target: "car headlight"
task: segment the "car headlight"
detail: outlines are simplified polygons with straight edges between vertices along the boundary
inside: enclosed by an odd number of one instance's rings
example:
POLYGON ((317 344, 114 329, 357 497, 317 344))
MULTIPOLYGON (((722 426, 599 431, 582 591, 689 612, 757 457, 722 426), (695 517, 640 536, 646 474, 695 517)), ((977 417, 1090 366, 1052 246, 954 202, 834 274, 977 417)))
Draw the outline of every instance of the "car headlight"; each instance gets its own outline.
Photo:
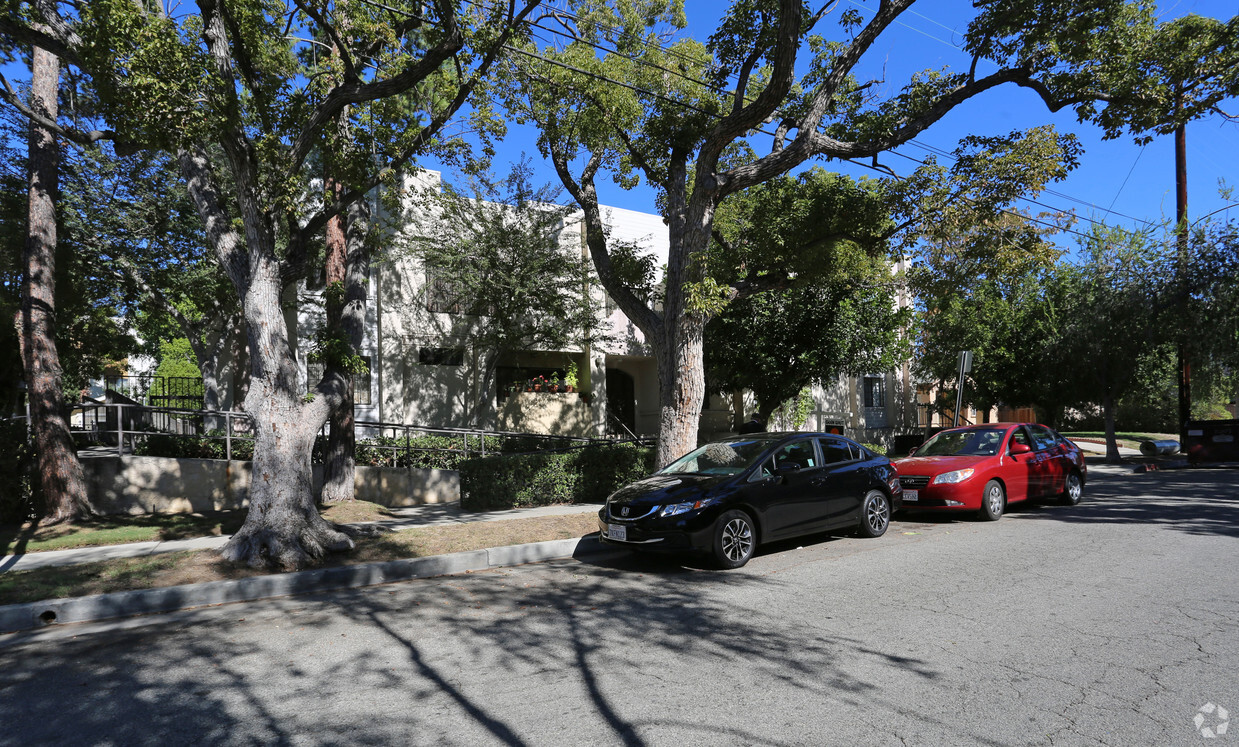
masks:
POLYGON ((667 505, 660 511, 659 516, 664 518, 703 508, 715 502, 715 499, 701 499, 694 501, 667 505))
POLYGON ((934 484, 951 484, 963 482, 971 477, 974 473, 975 469, 969 468, 940 474, 935 477, 932 482, 934 484))

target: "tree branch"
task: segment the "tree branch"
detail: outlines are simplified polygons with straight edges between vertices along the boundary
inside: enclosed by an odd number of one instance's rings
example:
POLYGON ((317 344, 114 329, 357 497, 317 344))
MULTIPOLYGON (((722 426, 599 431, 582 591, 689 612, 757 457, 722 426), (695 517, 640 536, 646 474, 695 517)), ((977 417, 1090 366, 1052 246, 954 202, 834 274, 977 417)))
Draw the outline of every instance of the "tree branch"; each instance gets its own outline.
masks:
MULTIPOLYGON (((444 0, 436 0, 443 19, 444 39, 427 51, 417 63, 390 78, 366 83, 359 80, 347 80, 334 87, 310 115, 305 125, 293 140, 289 150, 289 172, 296 172, 313 147, 315 137, 320 127, 333 120, 344 107, 363 103, 398 94, 408 90, 438 70, 442 63, 463 49, 464 37, 457 24, 453 4, 444 0)), ((522 19, 534 6, 528 4, 521 15, 522 19)), ((512 28, 511 23, 502 38, 506 39, 512 28)))
POLYGON ((340 37, 334 25, 328 23, 323 16, 302 0, 296 0, 296 6, 326 32, 332 41, 344 67, 344 82, 361 82, 348 48, 340 37))
POLYGON ((49 119, 27 106, 16 93, 7 79, 0 72, 0 99, 7 103, 23 116, 43 128, 79 145, 87 146, 96 144, 102 141, 112 141, 116 150, 119 155, 129 155, 141 149, 142 145, 121 139, 119 135, 111 130, 94 130, 88 131, 62 125, 49 119))

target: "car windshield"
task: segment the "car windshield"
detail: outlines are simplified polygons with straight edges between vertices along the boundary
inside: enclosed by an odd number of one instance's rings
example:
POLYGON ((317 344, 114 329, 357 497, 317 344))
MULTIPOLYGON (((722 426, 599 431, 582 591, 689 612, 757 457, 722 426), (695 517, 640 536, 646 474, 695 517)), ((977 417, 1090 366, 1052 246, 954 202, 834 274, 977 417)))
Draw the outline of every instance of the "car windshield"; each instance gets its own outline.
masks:
POLYGON ((937 434, 916 450, 916 456, 957 456, 972 455, 985 456, 997 454, 1006 431, 1002 429, 969 429, 956 431, 947 431, 937 434))
POLYGON ((761 438, 710 443, 683 456, 661 470, 659 474, 694 473, 724 475, 735 475, 741 473, 758 459, 777 439, 761 438))

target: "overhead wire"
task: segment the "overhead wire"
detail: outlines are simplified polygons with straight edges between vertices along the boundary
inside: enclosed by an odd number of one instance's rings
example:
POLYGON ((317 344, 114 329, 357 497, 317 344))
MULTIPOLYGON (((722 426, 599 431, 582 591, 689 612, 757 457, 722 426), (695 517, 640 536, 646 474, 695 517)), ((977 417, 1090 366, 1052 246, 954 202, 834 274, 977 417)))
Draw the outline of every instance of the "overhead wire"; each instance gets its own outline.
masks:
MULTIPOLYGON (((709 116, 721 118, 719 113, 625 82, 523 49, 505 45, 508 50, 602 82, 618 86, 661 101, 709 116)), ((686 75, 683 71, 667 68, 637 57, 632 56, 559 30, 531 23, 531 25, 553 34, 570 38, 605 53, 618 55, 632 61, 705 87, 722 95, 733 96, 734 92, 686 75)), ((1000 212, 1085 239, 1091 238, 1086 234, 1006 208, 999 208, 1000 212)), ((901 180, 908 178, 854 159, 846 158, 839 160, 901 180)), ((1058 213, 1072 212, 1026 197, 1020 197, 1018 201, 1027 202, 1058 213)), ((922 160, 891 148, 890 153, 923 166, 929 165, 922 160)), ((911 140, 914 144, 952 159, 954 154, 911 140)), ((776 133, 760 128, 753 128, 755 132, 774 137, 776 133)), ((653 45, 646 40, 645 44, 664 52, 669 51, 660 45, 653 45)), ((1084 215, 1082 219, 1097 225, 1106 225, 1084 215)), ((1098 206, 1082 201, 1077 201, 1101 210, 1098 206)), ((966 202, 975 203, 972 198, 962 197, 966 202)), ((550 44, 549 40, 535 34, 536 37, 550 44)), ((473 0, 465 0, 471 4, 480 5, 473 0)))
MULTIPOLYGON (((520 48, 504 44, 506 50, 606 83, 624 88, 641 95, 708 116, 722 118, 721 114, 640 86, 628 83, 520 48)), ((531 20, 528 25, 554 35, 584 44, 602 53, 617 55, 633 62, 706 88, 723 96, 734 97, 736 92, 689 75, 683 70, 666 67, 639 56, 630 55, 559 29, 548 27, 531 20)), ((701 60, 684 55, 662 44, 613 26, 592 22, 600 29, 636 41, 648 49, 697 65, 701 64, 701 60)), ((1102 208, 1096 204, 1056 191, 1047 189, 1042 191, 1096 210, 1116 215, 1148 227, 1154 226, 1152 222, 1102 208)), ((1006 208, 999 208, 1000 212, 1086 239, 1092 238, 1085 234, 1006 208)), ((1058 213, 1070 213, 1094 225, 1107 225, 1100 221, 1026 196, 1016 199, 1058 213)), ((908 178, 874 165, 848 158, 837 159, 902 181, 908 178)), ((541 0, 538 4, 553 14, 578 22, 582 21, 579 15, 551 4, 548 0, 541 0)), ((955 154, 911 138, 907 143, 937 155, 955 160, 955 154)), ((892 148, 887 152, 922 166, 928 165, 925 161, 892 148)), ((463 0, 467 4, 486 10, 494 9, 481 0, 463 0)), ((752 132, 775 137, 776 133, 760 128, 753 128, 752 132)), ((554 48, 552 41, 534 32, 533 37, 554 48)), ((932 38, 956 49, 962 49, 953 43, 925 34, 932 38)), ((943 28, 948 27, 921 14, 914 14, 943 28)), ((750 99, 741 93, 746 104, 750 99)), ((965 201, 976 202, 970 198, 963 197, 965 201)))

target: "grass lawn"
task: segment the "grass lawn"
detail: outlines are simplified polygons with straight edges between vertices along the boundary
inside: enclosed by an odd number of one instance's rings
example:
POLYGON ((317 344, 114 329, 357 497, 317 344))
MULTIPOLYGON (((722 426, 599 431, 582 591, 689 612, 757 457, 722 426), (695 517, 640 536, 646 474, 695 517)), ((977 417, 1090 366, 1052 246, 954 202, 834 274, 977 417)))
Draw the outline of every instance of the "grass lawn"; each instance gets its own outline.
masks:
MULTIPOLYGON (((216 552, 208 551, 170 553, 138 558, 119 559, 80 565, 0 573, 0 605, 221 580, 228 580, 267 574, 271 572, 224 563, 216 552)), ((517 544, 580 537, 597 530, 596 517, 590 513, 436 526, 385 533, 376 537, 356 539, 356 549, 350 553, 330 556, 320 567, 327 567, 429 556, 517 544)), ((353 507, 361 514, 367 509, 353 507)), ((233 518, 239 527, 240 516, 233 518)))
MULTIPOLYGON (((109 515, 69 525, 38 527, 30 523, 19 525, 0 525, 0 556, 4 555, 151 541, 165 541, 231 534, 239 529, 245 518, 245 510, 233 510, 187 514, 109 515)), ((320 511, 327 520, 339 523, 353 523, 379 520, 393 516, 386 508, 370 502, 355 501, 330 506, 320 511)))

